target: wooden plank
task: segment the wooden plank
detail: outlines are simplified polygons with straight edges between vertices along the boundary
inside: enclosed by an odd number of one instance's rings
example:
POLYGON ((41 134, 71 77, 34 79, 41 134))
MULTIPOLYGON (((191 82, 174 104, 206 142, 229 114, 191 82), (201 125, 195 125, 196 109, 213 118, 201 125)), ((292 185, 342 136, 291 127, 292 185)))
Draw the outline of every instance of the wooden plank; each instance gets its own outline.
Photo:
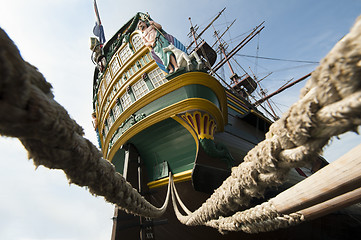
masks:
POLYGON ((278 212, 286 214, 302 210, 349 192, 361 187, 361 144, 356 147, 346 154, 301 182, 276 196, 272 201, 278 212))
POLYGON ((325 215, 341 209, 357 203, 361 202, 361 188, 358 188, 354 190, 341 195, 321 203, 306 209, 301 210, 300 213, 304 216, 306 221, 307 221, 321 217, 325 215))

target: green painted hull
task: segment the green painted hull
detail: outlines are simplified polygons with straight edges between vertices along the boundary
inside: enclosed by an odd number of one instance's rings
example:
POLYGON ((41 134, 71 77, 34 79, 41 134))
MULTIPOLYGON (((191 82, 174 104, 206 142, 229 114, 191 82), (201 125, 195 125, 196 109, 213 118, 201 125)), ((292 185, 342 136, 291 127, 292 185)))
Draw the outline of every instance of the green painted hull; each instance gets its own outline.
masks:
MULTIPOLYGON (((197 152, 196 145, 192 136, 185 128, 176 121, 172 119, 167 119, 142 131, 128 141, 128 143, 133 144, 141 157, 146 169, 149 182, 160 179, 162 175, 161 163, 166 162, 169 164, 169 168, 173 174, 179 173, 193 168, 194 163, 197 152)), ((114 157, 113 162, 118 172, 123 173, 124 159, 124 150, 120 149, 118 153, 114 157)))

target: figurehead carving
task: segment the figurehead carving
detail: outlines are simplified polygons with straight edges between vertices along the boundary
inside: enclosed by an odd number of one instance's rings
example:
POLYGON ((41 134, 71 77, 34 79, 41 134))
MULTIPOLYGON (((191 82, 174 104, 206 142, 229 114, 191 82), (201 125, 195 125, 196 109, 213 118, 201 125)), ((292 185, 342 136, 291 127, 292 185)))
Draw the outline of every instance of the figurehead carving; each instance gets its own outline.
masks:
POLYGON ((192 63, 191 59, 196 59, 196 64, 195 68, 200 71, 202 64, 202 62, 198 55, 194 52, 190 55, 187 54, 187 51, 183 44, 171 35, 165 32, 160 24, 150 20, 148 16, 144 15, 139 21, 137 26, 142 33, 142 38, 146 46, 150 48, 152 53, 153 58, 161 69, 166 72, 171 73, 176 71, 180 68, 186 67, 187 71, 193 70, 192 63))

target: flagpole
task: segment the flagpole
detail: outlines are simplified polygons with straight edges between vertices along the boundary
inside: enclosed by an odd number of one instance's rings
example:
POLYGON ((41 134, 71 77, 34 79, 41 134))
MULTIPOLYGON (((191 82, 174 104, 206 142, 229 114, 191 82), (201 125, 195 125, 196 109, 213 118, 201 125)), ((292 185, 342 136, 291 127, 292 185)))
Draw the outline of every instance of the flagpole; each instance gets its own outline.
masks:
POLYGON ((100 15, 99 14, 97 5, 96 0, 94 0, 94 7, 97 20, 98 24, 101 25, 100 15))
POLYGON ((98 37, 99 39, 100 44, 101 44, 105 43, 106 39, 105 38, 104 31, 103 27, 101 23, 100 16, 97 5, 96 0, 94 0, 94 7, 96 18, 96 24, 93 30, 94 35, 98 37))

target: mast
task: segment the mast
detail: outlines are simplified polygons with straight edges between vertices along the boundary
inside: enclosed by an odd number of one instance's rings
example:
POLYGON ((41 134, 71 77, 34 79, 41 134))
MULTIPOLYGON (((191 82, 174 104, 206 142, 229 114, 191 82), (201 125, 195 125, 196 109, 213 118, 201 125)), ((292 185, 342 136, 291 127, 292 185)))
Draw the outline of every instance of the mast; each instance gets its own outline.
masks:
MULTIPOLYGON (((196 38, 195 36, 194 42, 193 40, 187 48, 187 50, 194 44, 192 43, 196 43, 196 42, 205 31, 212 25, 214 21, 218 19, 219 17, 223 12, 226 8, 225 6, 225 8, 221 10, 218 14, 206 27, 196 38)), ((192 28, 191 31, 193 30, 192 28)), ((193 32, 192 33, 193 35, 193 32)))
MULTIPOLYGON (((192 24, 191 17, 189 17, 189 22, 190 20, 191 29, 190 27, 191 33, 192 35, 194 40, 191 44, 194 42, 196 45, 196 49, 198 46, 197 39, 195 35, 195 30, 192 24)), ((192 45, 188 46, 187 51, 188 49, 188 48, 192 45)))
POLYGON ((212 70, 214 72, 215 72, 221 67, 231 58, 242 48, 251 40, 264 29, 264 26, 256 32, 257 29, 263 25, 264 21, 259 25, 246 37, 235 47, 232 51, 215 66, 212 70))
MULTIPOLYGON (((222 38, 224 35, 230 28, 234 23, 236 20, 236 18, 227 28, 219 37, 220 38, 222 38)), ((210 47, 214 47, 214 46, 217 42, 216 40, 216 42, 210 47)))
MULTIPOLYGON (((214 31, 214 33, 219 43, 219 47, 225 58, 227 57, 227 54, 226 54, 224 46, 221 41, 219 36, 218 35, 217 31, 214 31)), ((230 77, 233 82, 236 82, 237 76, 234 71, 228 59, 227 61, 226 61, 230 69, 232 75, 230 76, 232 77, 230 77)))
POLYGON ((252 105, 257 106, 258 106, 265 101, 274 96, 280 93, 290 87, 296 84, 301 81, 302 81, 311 76, 311 73, 308 74, 286 85, 280 88, 274 92, 257 101, 252 105))

